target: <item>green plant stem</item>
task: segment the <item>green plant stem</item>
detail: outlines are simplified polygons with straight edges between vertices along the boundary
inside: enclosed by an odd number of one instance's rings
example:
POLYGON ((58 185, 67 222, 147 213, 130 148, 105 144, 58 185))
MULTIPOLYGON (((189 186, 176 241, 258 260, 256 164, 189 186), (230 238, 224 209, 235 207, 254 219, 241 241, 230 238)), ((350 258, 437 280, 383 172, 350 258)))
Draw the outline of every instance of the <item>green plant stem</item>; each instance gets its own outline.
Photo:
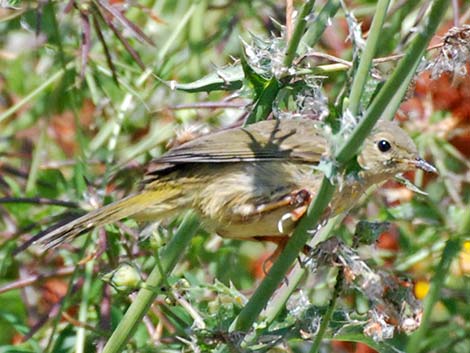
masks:
MULTIPOLYGON (((310 236, 307 232, 317 224, 333 195, 335 188, 328 179, 324 178, 315 200, 311 203, 306 216, 301 219, 293 235, 265 278, 231 326, 231 330, 248 331, 286 274, 291 265, 310 236)), ((432 6, 428 20, 424 28, 418 33, 405 57, 401 61, 388 81, 382 88, 364 117, 335 157, 341 166, 353 158, 361 145, 372 129, 374 125, 387 107, 388 99, 394 95, 404 78, 408 77, 410 66, 412 69, 421 58, 428 43, 436 29, 445 12, 449 0, 436 0, 432 6)))
POLYGON ((303 44, 308 47, 313 47, 317 43, 327 26, 331 18, 333 18, 340 7, 340 0, 329 0, 322 8, 319 13, 315 20, 316 25, 309 27, 302 39, 303 44))
MULTIPOLYGON (((265 322, 269 324, 273 321, 285 306, 286 301, 288 300, 290 296, 304 276, 307 270, 298 263, 289 274, 287 279, 282 287, 274 294, 265 310, 262 314, 265 322)), ((321 229, 320 233, 315 236, 308 244, 311 248, 315 248, 317 244, 327 239, 335 227, 344 219, 344 215, 339 215, 329 220, 328 224, 321 229)))
POLYGON ((309 352, 311 353, 315 353, 319 352, 320 346, 327 329, 330 321, 335 309, 337 300, 340 294, 344 279, 343 269, 340 269, 336 276, 336 282, 333 294, 326 312, 323 318, 318 331, 312 344, 311 348, 309 352))
POLYGON ((161 258, 161 265, 166 273, 161 273, 158 265, 155 266, 149 275, 144 287, 140 289, 135 299, 114 331, 105 346, 102 353, 115 353, 122 352, 126 343, 133 334, 159 292, 151 289, 159 285, 166 275, 170 273, 183 253, 199 226, 199 223, 194 213, 188 213, 185 217, 176 233, 168 244, 163 250, 161 258))
POLYGON ((268 117, 272 110, 272 104, 278 93, 280 88, 280 85, 277 79, 273 76, 268 82, 264 88, 260 96, 256 102, 255 106, 245 121, 244 126, 264 120, 268 117))
POLYGON ((299 253, 311 235, 309 234, 309 230, 313 229, 320 220, 333 195, 335 188, 326 177, 324 178, 318 193, 308 210, 306 217, 302 218, 285 248, 271 268, 263 281, 259 286, 249 301, 232 324, 231 329, 244 332, 249 330, 261 311, 266 305, 269 299, 276 289, 284 277, 291 265, 296 259, 299 253))
POLYGON ((171 47, 175 43, 177 38, 182 32, 185 27, 198 7, 199 1, 194 1, 185 14, 180 20, 178 25, 168 38, 168 39, 161 47, 158 53, 157 58, 157 62, 162 62, 167 54, 171 47))
POLYGON ((53 83, 57 81, 64 75, 65 71, 70 69, 74 67, 74 63, 70 63, 66 65, 66 70, 61 69, 52 75, 45 81, 35 89, 14 105, 5 111, 0 115, 0 123, 18 111, 18 110, 31 101, 44 91, 53 83))
MULTIPOLYGON (((360 110, 360 104, 365 85, 369 76, 370 69, 376 51, 380 33, 382 29, 390 0, 379 0, 369 33, 365 49, 361 56, 357 72, 354 78, 349 99, 349 104, 348 108, 353 115, 357 115, 360 110)), ((315 353, 319 351, 321 343, 325 334, 336 305, 336 300, 339 294, 343 279, 342 272, 338 271, 337 281, 331 302, 326 313, 322 319, 319 330, 313 342, 310 352, 315 353)), ((357 138, 362 142, 357 145, 355 150, 345 159, 341 161, 338 155, 337 158, 342 164, 348 162, 357 151, 358 148, 369 132, 357 138)), ((372 116, 367 119, 372 120, 376 120, 372 123, 372 127, 378 119, 372 116)), ((346 145, 354 143, 350 139, 346 145)))
POLYGON ((33 154, 32 159, 31 165, 26 185, 26 195, 32 195, 36 194, 35 190, 36 188, 36 183, 38 176, 39 169, 42 156, 43 158, 46 141, 46 134, 48 126, 47 121, 40 121, 40 132, 39 139, 33 154))
POLYGON ((422 29, 418 31, 413 41, 402 60, 399 63, 393 73, 384 85, 366 112, 364 117, 353 132, 347 144, 342 147, 337 155, 337 161, 341 164, 349 160, 355 154, 362 143, 363 137, 368 135, 377 121, 388 106, 390 100, 405 82, 409 83, 412 77, 409 70, 416 68, 423 55, 428 44, 434 34, 446 11, 449 0, 436 0, 433 3, 428 17, 422 29))
POLYGON ((470 233, 470 205, 466 204, 468 205, 465 208, 465 212, 459 227, 459 233, 463 236, 468 236, 470 233))
POLYGON ((418 60, 413 67, 411 67, 408 75, 402 82, 399 88, 397 88, 393 97, 390 101, 385 110, 381 116, 381 119, 387 120, 391 120, 394 118, 395 114, 402 102, 403 98, 406 94, 410 86, 411 82, 415 76, 416 70, 419 64, 418 60))
POLYGON ((447 277, 448 272, 453 259, 457 256, 461 248, 462 238, 468 236, 470 232, 470 207, 467 205, 459 227, 457 235, 447 240, 442 255, 441 259, 437 267, 431 283, 429 291, 424 302, 423 315, 420 327, 411 337, 407 345, 407 352, 412 353, 417 353, 422 351, 422 343, 425 336, 428 332, 431 321, 432 310, 439 299, 441 290, 447 277))
MULTIPOLYGON (((81 302, 80 304, 78 318, 80 322, 88 322, 88 311, 91 291, 91 287, 93 278, 93 273, 94 259, 86 263, 84 274, 85 272, 84 282, 83 286, 81 290, 82 294, 81 302)), ((85 352, 85 347, 86 331, 85 327, 78 327, 77 332, 75 344, 75 353, 81 353, 85 352)))
MULTIPOLYGON (((82 266, 76 266, 68 281, 67 291, 61 300, 59 306, 57 315, 51 319, 51 325, 52 329, 49 333, 49 337, 46 346, 43 350, 44 353, 55 352, 54 342, 58 339, 55 335, 60 322, 62 318, 62 314, 69 304, 70 300, 74 293, 75 284, 76 280, 79 276, 82 270, 82 266)), ((90 234, 86 236, 85 241, 83 245, 78 254, 78 258, 84 258, 85 251, 88 247, 90 243, 91 238, 90 234)))
POLYGON ((452 261, 459 251, 461 246, 460 243, 460 239, 452 238, 446 242, 446 245, 443 251, 441 259, 436 269, 436 271, 431 282, 430 288, 423 305, 423 314, 421 324, 419 328, 411 337, 407 345, 406 351, 409 353, 419 353, 422 349, 422 343, 425 336, 428 332, 431 320, 431 316, 432 310, 439 299, 439 295, 444 283, 452 261))
POLYGON ((286 52, 283 63, 285 68, 289 68, 292 64, 300 42, 304 33, 307 23, 307 19, 311 14, 313 7, 315 3, 315 0, 307 0, 304 4, 298 16, 295 27, 286 52))
POLYGON ((348 108, 353 116, 359 115, 361 99, 365 85, 370 74, 370 67, 372 66, 372 62, 377 49, 377 46, 382 30, 390 0, 379 0, 377 4, 375 15, 374 15, 364 51, 361 56, 357 71, 354 76, 354 77, 349 98, 349 103, 348 108))

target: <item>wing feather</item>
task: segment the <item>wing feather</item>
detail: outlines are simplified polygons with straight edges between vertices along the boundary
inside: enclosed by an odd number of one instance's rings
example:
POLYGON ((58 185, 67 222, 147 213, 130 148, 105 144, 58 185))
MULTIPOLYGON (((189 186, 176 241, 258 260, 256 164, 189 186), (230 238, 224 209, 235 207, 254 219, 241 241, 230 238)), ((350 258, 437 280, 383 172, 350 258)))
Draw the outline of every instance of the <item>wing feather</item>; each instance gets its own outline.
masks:
POLYGON ((318 163, 322 157, 329 152, 329 145, 324 132, 318 122, 305 119, 297 120, 274 120, 264 121, 244 127, 224 130, 198 138, 173 149, 164 155, 152 161, 149 173, 154 175, 165 169, 182 164, 199 163, 222 163, 268 161, 297 161, 301 163, 318 163))

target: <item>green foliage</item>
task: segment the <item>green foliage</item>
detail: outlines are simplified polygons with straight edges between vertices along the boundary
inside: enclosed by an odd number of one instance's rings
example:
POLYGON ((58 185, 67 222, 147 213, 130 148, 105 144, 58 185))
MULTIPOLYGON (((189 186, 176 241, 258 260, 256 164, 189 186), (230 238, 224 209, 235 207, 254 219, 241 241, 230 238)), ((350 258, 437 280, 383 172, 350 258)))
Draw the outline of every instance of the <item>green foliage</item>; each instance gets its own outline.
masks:
MULTIPOLYGON (((453 114, 438 107, 420 122, 411 117, 407 127, 423 155, 435 162, 441 176, 428 178, 419 173, 407 177, 426 194, 410 193, 404 187, 387 185, 379 191, 371 191, 343 222, 339 217, 315 234, 311 247, 332 236, 343 241, 324 241, 313 250, 319 255, 311 259, 297 255, 306 241, 286 249, 277 268, 260 284, 273 261, 270 245, 223 239, 200 228, 191 215, 144 228, 131 219, 103 228, 46 254, 36 244, 15 256, 14 249, 55 222, 114 201, 138 189, 145 172, 145 164, 171 147, 212 129, 252 123, 269 118, 310 118, 324 121, 335 148, 329 160, 322 161, 321 168, 335 186, 340 188, 343 166, 349 173, 359 166, 351 158, 378 117, 393 117, 422 54, 440 21, 433 11, 421 11, 426 1, 406 1, 389 9, 378 40, 366 48, 360 46, 368 26, 378 11, 375 1, 356 1, 347 8, 332 0, 317 4, 313 1, 293 2, 301 18, 293 21, 292 40, 286 42, 284 1, 169 1, 113 2, 94 0, 87 2, 37 2, 7 1, 0 10, 0 303, 0 352, 103 352, 274 351, 334 351, 331 340, 364 343, 379 352, 464 352, 468 348, 470 224, 467 152, 454 145, 453 135, 438 131, 453 114), (370 62, 374 73, 361 72, 359 60, 371 53, 371 57, 406 54, 405 62, 370 62), (431 284, 423 308, 411 300, 413 281, 431 284), (365 82, 354 95, 351 82, 365 82), (127 263, 132 274, 119 272, 127 263), (357 107, 358 114, 348 114, 349 107, 357 107), (317 53, 329 53, 347 62, 317 53)), ((331 195, 333 185, 328 185, 323 195, 331 195)), ((432 2, 445 9, 447 1, 432 2)))

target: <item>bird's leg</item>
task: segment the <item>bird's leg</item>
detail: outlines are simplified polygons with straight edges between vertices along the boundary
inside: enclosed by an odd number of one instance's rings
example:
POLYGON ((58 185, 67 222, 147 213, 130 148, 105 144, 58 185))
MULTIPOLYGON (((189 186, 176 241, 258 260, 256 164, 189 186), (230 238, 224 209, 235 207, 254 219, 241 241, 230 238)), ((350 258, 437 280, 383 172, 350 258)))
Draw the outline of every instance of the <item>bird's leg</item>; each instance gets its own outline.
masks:
MULTIPOLYGON (((260 236, 258 237, 254 237, 253 240, 262 241, 269 241, 275 243, 277 246, 275 250, 263 263, 263 271, 266 276, 268 269, 268 264, 273 264, 276 259, 277 259, 284 249, 289 239, 289 236, 260 236)), ((305 256, 309 256, 313 250, 309 245, 305 244, 302 250, 305 256)), ((298 259, 299 263, 302 267, 302 262, 299 256, 298 259)), ((286 277, 285 280, 287 285, 288 285, 286 277)))
POLYGON ((265 241, 269 241, 274 243, 277 245, 275 250, 274 251, 263 263, 263 271, 266 276, 268 270, 267 265, 268 264, 272 265, 277 258, 284 249, 286 245, 289 238, 288 236, 268 236, 266 237, 260 237, 256 240, 265 241))
POLYGON ((298 190, 300 191, 295 191, 289 195, 290 199, 289 205, 293 205, 297 207, 293 209, 293 210, 287 213, 282 216, 278 223, 278 229, 280 233, 285 233, 284 230, 283 223, 288 220, 289 220, 295 223, 305 214, 312 199, 310 192, 304 189, 298 190))
MULTIPOLYGON (((305 189, 301 189, 293 192, 287 195, 276 201, 258 205, 253 213, 264 213, 272 211, 281 208, 281 207, 301 205, 299 208, 299 212, 301 212, 301 208, 309 204, 311 200, 311 196, 310 192, 305 189)), ((303 213, 299 214, 299 218, 305 213, 306 207, 303 213)), ((291 212, 296 212, 297 208, 296 209, 291 212)))
MULTIPOLYGON (((252 239, 258 241, 268 241, 276 244, 277 246, 275 250, 272 254, 267 260, 268 261, 274 261, 284 249, 290 237, 288 236, 257 236, 252 239)), ((305 254, 305 255, 309 255, 311 253, 312 249, 309 245, 305 244, 301 252, 305 254)))
MULTIPOLYGON (((248 203, 239 206, 230 210, 231 211, 228 220, 232 223, 248 223, 258 221, 264 217, 278 213, 280 214, 278 221, 278 227, 279 233, 287 235, 290 233, 292 227, 283 227, 283 223, 287 221, 295 223, 304 215, 312 199, 309 191, 305 189, 300 189, 283 196, 273 201, 265 202, 260 202, 256 200, 253 200, 248 203), (286 213, 281 213, 283 209, 286 213)), ((224 234, 219 231, 220 235, 224 236, 224 234)))

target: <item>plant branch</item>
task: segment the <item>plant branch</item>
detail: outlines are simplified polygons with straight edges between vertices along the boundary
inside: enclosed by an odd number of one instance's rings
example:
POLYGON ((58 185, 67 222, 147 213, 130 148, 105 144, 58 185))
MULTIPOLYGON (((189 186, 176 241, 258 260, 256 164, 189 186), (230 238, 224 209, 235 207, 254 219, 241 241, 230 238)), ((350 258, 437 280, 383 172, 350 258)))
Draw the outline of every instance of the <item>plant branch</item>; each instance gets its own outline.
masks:
POLYGON ((323 318, 318 331, 312 344, 310 351, 310 353, 315 353, 319 352, 320 346, 327 329, 330 321, 335 309, 337 300, 340 294, 344 280, 343 269, 339 269, 336 278, 336 282, 333 294, 329 304, 326 312, 323 318))
POLYGON ((433 4, 430 13, 426 22, 422 29, 416 33, 416 36, 403 59, 400 62, 390 77, 386 82, 366 112, 364 117, 356 128, 348 141, 340 150, 337 156, 337 161, 341 164, 349 160, 357 151, 365 137, 370 133, 375 124, 387 107, 393 94, 406 82, 411 81, 410 72, 410 68, 416 68, 424 53, 429 42, 434 34, 446 11, 449 0, 436 0, 433 4))
POLYGON ((288 68, 292 65, 296 52, 305 30, 309 16, 310 16, 315 2, 315 0, 307 0, 303 6, 298 16, 295 27, 286 52, 283 63, 286 68, 288 68))
MULTIPOLYGON (((325 176, 317 195, 307 211, 307 215, 301 219, 285 248, 278 258, 265 278, 242 311, 231 326, 231 330, 248 331, 261 311, 266 305, 274 292, 285 276, 288 270, 307 241, 310 237, 309 230, 313 229, 320 220, 336 189, 325 176)), ((415 67, 421 58, 427 45, 443 16, 448 0, 436 0, 433 5, 426 26, 417 35, 404 59, 399 64, 389 80, 382 88, 361 122, 354 130, 352 134, 335 157, 340 166, 352 159, 361 145, 372 129, 374 125, 387 107, 388 99, 393 96, 396 89, 407 75, 411 67, 415 67)))
POLYGON ((194 213, 189 213, 184 219, 176 233, 166 247, 162 250, 161 265, 165 272, 161 273, 159 266, 155 266, 149 275, 144 287, 140 289, 137 296, 112 334, 105 346, 102 353, 117 353, 123 351, 125 345, 134 332, 144 316, 147 312, 158 293, 152 289, 159 286, 164 277, 170 273, 183 253, 199 226, 197 219, 194 213))
POLYGON ((461 247, 461 241, 462 237, 467 236, 470 232, 470 210, 467 205, 458 230, 458 235, 448 239, 445 246, 439 263, 434 274, 429 291, 424 302, 423 315, 420 327, 410 338, 407 345, 407 352, 414 353, 418 353, 422 351, 422 343, 425 336, 429 329, 432 311, 440 296, 440 292, 443 286, 452 262, 459 252, 461 247))
POLYGON ((379 0, 376 9, 375 15, 374 15, 365 48, 361 56, 357 72, 355 73, 351 89, 351 93, 349 97, 349 103, 348 108, 353 116, 357 116, 360 111, 360 106, 362 94, 370 72, 370 66, 371 68, 373 58, 376 52, 377 46, 382 30, 390 0, 379 0))

